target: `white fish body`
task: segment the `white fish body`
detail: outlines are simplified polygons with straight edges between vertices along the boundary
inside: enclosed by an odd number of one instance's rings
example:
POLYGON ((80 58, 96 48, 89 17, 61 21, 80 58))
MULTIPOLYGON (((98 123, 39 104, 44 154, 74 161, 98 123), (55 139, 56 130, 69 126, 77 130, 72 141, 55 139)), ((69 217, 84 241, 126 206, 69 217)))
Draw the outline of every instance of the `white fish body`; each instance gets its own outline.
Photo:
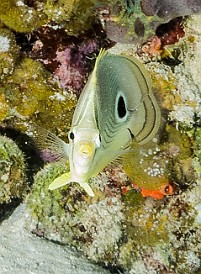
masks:
POLYGON ((114 55, 101 51, 96 61, 95 67, 80 97, 74 113, 71 129, 69 133, 69 144, 65 143, 57 137, 52 135, 54 151, 60 152, 68 158, 70 167, 70 172, 62 175, 57 178, 50 184, 49 189, 52 190, 75 181, 80 184, 91 197, 95 195, 88 183, 89 178, 96 176, 100 171, 116 158, 129 149, 133 139, 140 145, 148 142, 154 137, 158 130, 160 125, 161 116, 159 108, 155 98, 151 90, 151 82, 149 77, 142 64, 133 58, 120 55, 114 55))

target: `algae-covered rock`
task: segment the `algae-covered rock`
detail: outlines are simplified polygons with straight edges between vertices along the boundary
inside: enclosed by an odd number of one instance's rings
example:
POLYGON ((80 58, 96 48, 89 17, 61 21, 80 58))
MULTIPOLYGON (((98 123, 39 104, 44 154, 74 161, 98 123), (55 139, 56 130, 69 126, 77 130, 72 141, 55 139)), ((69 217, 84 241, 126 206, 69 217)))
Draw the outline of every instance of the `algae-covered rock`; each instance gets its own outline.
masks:
POLYGON ((22 198, 23 194, 27 189, 27 185, 25 172, 25 162, 23 154, 14 141, 4 136, 0 136, 0 204, 8 203, 12 201, 12 199, 18 198, 22 198))
POLYGON ((55 2, 54 0, 49 0, 44 2, 44 12, 47 16, 49 21, 53 21, 58 24, 62 24, 69 34, 74 35, 76 35, 90 28, 95 21, 95 9, 94 5, 96 1, 92 0, 85 1, 81 0, 72 0, 68 1, 64 0, 59 0, 55 2))
POLYGON ((61 0, 57 1, 49 0, 42 1, 36 0, 29 2, 25 1, 11 0, 2 0, 0 4, 0 18, 3 23, 9 28, 18 32, 22 32, 29 33, 48 23, 55 25, 58 24, 65 28, 69 34, 76 35, 92 27, 92 26, 95 21, 95 5, 96 1, 91 0, 89 1, 75 0, 71 1, 61 0))
MULTIPOLYGON (((103 173, 90 182, 95 193, 95 197, 91 198, 76 184, 53 191, 48 190, 49 185, 57 176, 69 170, 67 166, 61 163, 50 163, 35 176, 35 180, 32 191, 27 200, 28 207, 30 212, 30 219, 27 225, 37 235, 65 244, 69 244, 81 250, 90 259, 96 262, 107 264, 112 264, 114 268, 122 269, 124 273, 137 273, 139 265, 146 270, 144 273, 149 273, 157 269, 173 271, 173 273, 177 273, 182 274, 184 270, 189 274, 198 269, 200 262, 199 252, 201 247, 200 236, 201 221, 199 212, 200 208, 200 202, 199 197, 201 189, 199 184, 196 183, 192 184, 191 189, 171 197, 158 201, 151 199, 143 199, 139 197, 139 193, 134 190, 128 197, 121 197, 118 188, 115 184, 114 175, 112 182, 112 177, 103 173)), ((115 170, 113 166, 113 174, 115 170)))
POLYGON ((53 82, 51 73, 45 70, 41 63, 30 58, 24 58, 20 64, 16 66, 12 75, 6 78, 5 84, 1 87, 1 92, 5 98, 4 98, 9 106, 9 115, 17 115, 23 119, 28 118, 35 120, 40 116, 40 123, 42 123, 44 127, 50 129, 54 127, 56 122, 58 127, 61 125, 69 126, 72 118, 72 111, 76 102, 76 98, 69 92, 58 88, 57 84, 53 82))
POLYGON ((6 119, 6 117, 8 113, 9 107, 5 99, 5 97, 3 93, 0 93, 0 110, 1 108, 0 115, 0 121, 2 121, 5 117, 6 119))
POLYGON ((5 28, 0 28, 0 79, 3 79, 6 75, 10 75, 13 72, 17 58, 18 58, 19 48, 16 44, 15 37, 13 33, 7 29, 5 28))
POLYGON ((45 14, 41 12, 41 8, 40 7, 36 8, 36 9, 30 6, 26 5, 24 1, 12 0, 2 0, 0 3, 0 18, 3 23, 9 28, 18 32, 30 32, 46 23, 47 23, 47 16, 45 16, 45 14))
POLYGON ((198 201, 196 197, 201 190, 200 185, 195 185, 191 190, 160 203, 152 200, 147 200, 135 207, 131 208, 127 207, 125 210, 126 218, 126 229, 127 241, 120 246, 119 262, 125 269, 130 269, 130 273, 137 273, 140 266, 145 269, 145 273, 159 273, 157 271, 162 274, 164 270, 173 271, 169 273, 193 273, 200 268, 201 232, 201 221, 199 216, 198 201))
MULTIPOLYGON (((158 26, 167 22, 177 17, 182 16, 193 14, 201 12, 201 5, 199 1, 189 1, 188 3, 184 0, 176 2, 171 0, 167 1, 149 1, 145 0, 137 1, 133 1, 113 0, 108 4, 110 12, 106 13, 105 18, 105 22, 107 34, 110 39, 117 42, 124 43, 141 43, 147 41, 147 39, 154 35, 158 26)), ((104 12, 102 16, 104 17, 104 12)))
MULTIPOLYGON (((123 219, 123 216, 121 212, 121 206, 120 195, 108 197, 102 192, 101 194, 97 181, 91 183, 97 196, 91 199, 77 183, 67 187, 53 191, 49 191, 48 188, 49 184, 57 177, 61 174, 67 171, 68 167, 66 165, 59 163, 53 163, 48 165, 35 176, 35 180, 32 191, 28 198, 27 202, 32 216, 32 228, 35 233, 44 235, 46 238, 66 244, 70 244, 83 251, 86 256, 98 262, 100 261, 111 262, 116 259, 116 253, 113 251, 117 249, 118 243, 122 235, 121 227, 120 225, 123 219)), ((99 183, 104 184, 101 180, 99 183)))
POLYGON ((195 158, 194 163, 195 169, 200 176, 201 178, 201 128, 197 128, 195 132, 195 138, 196 142, 195 143, 195 158))

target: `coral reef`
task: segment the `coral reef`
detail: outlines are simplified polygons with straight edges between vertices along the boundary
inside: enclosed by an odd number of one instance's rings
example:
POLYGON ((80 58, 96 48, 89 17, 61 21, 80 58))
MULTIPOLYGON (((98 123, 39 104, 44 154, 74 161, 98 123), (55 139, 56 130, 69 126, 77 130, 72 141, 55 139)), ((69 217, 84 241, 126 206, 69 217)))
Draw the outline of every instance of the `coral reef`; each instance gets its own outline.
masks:
POLYGON ((17 198, 22 198, 24 193, 26 193, 28 185, 26 181, 26 177, 25 172, 26 174, 25 162, 23 154, 16 144, 10 139, 4 136, 0 136, 0 204, 8 203, 17 198))
POLYGON ((84 84, 86 81, 88 73, 92 71, 96 53, 100 50, 101 46, 103 47, 107 47, 111 44, 107 40, 105 34, 101 32, 100 25, 98 24, 94 26, 94 30, 90 30, 84 34, 77 37, 67 35, 65 29, 54 30, 54 29, 48 26, 41 28, 34 32, 32 40, 35 40, 33 47, 29 55, 33 58, 42 62, 47 69, 54 75, 54 79, 58 82, 61 88, 72 89, 74 93, 79 94, 84 86, 84 84))
POLYGON ((192 146, 191 139, 187 135, 183 134, 170 125, 166 125, 165 131, 166 133, 165 139, 166 138, 165 142, 160 144, 154 143, 142 148, 136 148, 132 150, 127 156, 123 158, 123 167, 126 173, 138 187, 153 190, 159 189, 164 185, 168 186, 169 183, 173 185, 173 187, 178 186, 182 187, 182 182, 181 177, 183 176, 184 168, 188 169, 188 172, 185 173, 185 182, 188 183, 192 181, 193 175, 193 166, 191 158, 192 154, 192 146))
POLYGON ((58 176, 67 171, 67 166, 60 163, 52 163, 45 166, 46 167, 36 175, 32 193, 29 195, 27 203, 34 217, 32 220, 32 228, 34 233, 42 235, 47 238, 55 241, 59 241, 66 244, 70 244, 82 250, 86 256, 97 262, 102 259, 112 263, 116 255, 112 252, 117 248, 117 244, 120 239, 122 234, 120 225, 123 219, 123 216, 121 212, 121 200, 119 195, 108 197, 97 188, 98 179, 101 187, 106 181, 107 176, 101 178, 100 175, 96 181, 96 186, 92 180, 93 187, 96 193, 96 197, 90 198, 76 183, 62 190, 56 190, 52 192, 48 190, 49 184, 58 176))
POLYGON ((145 0, 131 1, 133 0, 125 1, 120 1, 114 0, 109 4, 105 6, 105 10, 102 8, 99 13, 102 20, 105 24, 107 35, 110 39, 117 42, 126 43, 138 43, 145 42, 149 38, 154 35, 156 30, 158 26, 180 16, 183 16, 201 12, 201 5, 199 1, 189 1, 188 3, 184 0, 176 2, 171 0, 169 1, 149 1, 145 0))
POLYGON ((68 34, 72 35, 76 35, 81 32, 85 31, 91 27, 95 20, 94 6, 94 2, 93 0, 85 1, 80 0, 76 1, 74 0, 72 1, 60 0, 56 2, 53 0, 49 0, 51 1, 45 1, 43 9, 44 14, 48 16, 48 21, 52 21, 56 23, 56 24, 63 25, 63 27, 67 30, 68 34))
POLYGON ((48 165, 36 175, 32 193, 29 196, 27 201, 31 214, 31 218, 28 224, 30 230, 30 221, 33 233, 64 244, 69 244, 81 250, 90 259, 96 262, 115 265, 116 267, 135 274, 137 270, 137 263, 146 270, 145 273, 156 273, 153 271, 174 271, 171 273, 183 273, 185 268, 186 273, 191 273, 199 268, 200 261, 199 254, 201 246, 200 237, 200 224, 199 209, 200 203, 199 199, 200 187, 196 185, 192 185, 191 189, 180 193, 175 196, 162 201, 156 201, 149 199, 142 199, 140 194, 134 190, 130 192, 122 199, 119 188, 114 181, 122 176, 120 170, 115 170, 112 166, 113 176, 107 172, 101 174, 91 181, 96 196, 90 199, 80 187, 76 184, 63 188, 63 190, 48 191, 48 186, 52 180, 62 173, 67 171, 67 167, 60 163, 48 164, 48 165))
POLYGON ((6 77, 6 81, 2 80, 3 84, 1 88, 2 96, 2 104, 7 112, 8 117, 16 116, 20 118, 19 121, 21 120, 32 119, 32 121, 40 121, 45 127, 54 129, 55 125, 61 124, 68 127, 70 125, 72 114, 71 110, 75 107, 76 100, 75 96, 71 93, 58 88, 57 84, 53 82, 51 74, 44 69, 41 63, 30 58, 24 58, 18 66, 16 66, 14 71, 11 76, 6 77), (9 109, 7 109, 7 104, 9 105, 9 109))
MULTIPOLYGON (((200 94, 201 80, 200 76, 201 16, 195 15, 188 18, 174 18, 201 12, 200 1, 166 1, 128 0, 98 1, 32 0, 28 1, 2 0, 0 5, 0 121, 6 133, 10 127, 18 128, 22 132, 32 134, 30 123, 35 122, 66 140, 77 99, 95 63, 95 58, 101 47, 109 49, 114 43, 108 40, 132 43, 129 50, 124 44, 119 52, 116 46, 112 49, 118 53, 134 55, 145 63, 153 79, 153 88, 161 107, 164 118, 164 125, 156 138, 146 146, 140 147, 133 146, 131 151, 122 161, 122 165, 118 162, 110 165, 101 174, 89 181, 95 191, 95 197, 89 197, 78 184, 71 184, 59 190, 49 191, 48 186, 57 177, 69 169, 68 164, 60 162, 50 163, 35 175, 33 189, 29 188, 30 195, 25 199, 30 211, 27 226, 35 234, 56 242, 73 246, 82 251, 84 255, 94 262, 111 266, 115 272, 131 273, 166 273, 189 274, 201 270, 201 204, 200 200, 201 190, 201 99, 200 94), (174 191, 160 194, 163 185, 172 187, 174 191), (138 45, 146 41, 142 48, 138 45)), ((29 162, 34 166, 28 172, 36 171, 35 164, 40 160, 30 153, 31 160, 26 159, 26 165, 23 154, 14 141, 0 135, 0 205, 4 206, 22 198, 28 190, 26 176, 29 162)), ((23 141, 23 146, 27 147, 27 143, 23 141)))
POLYGON ((8 27, 13 30, 19 32, 29 33, 48 23, 51 24, 57 28, 65 28, 69 35, 76 35, 91 28, 91 27, 95 21, 95 4, 93 0, 88 1, 84 1, 80 0, 76 1, 75 0, 71 1, 60 0, 56 2, 52 0, 47 0, 43 1, 37 0, 30 1, 6 0, 2 0, 0 4, 0 18, 3 23, 8 27))
MULTIPOLYGON (((48 165, 36 175, 33 190, 27 199, 27 203, 30 210, 30 219, 27 225, 34 233, 52 240, 71 245, 81 250, 90 259, 96 262, 112 265, 116 272, 121 271, 125 273, 167 273, 190 274, 200 270, 201 234, 200 199, 201 191, 200 164, 201 160, 200 151, 200 83, 199 70, 200 64, 195 60, 199 60, 199 53, 200 43, 199 28, 200 16, 195 16, 188 20, 185 29, 186 36, 171 46, 166 43, 168 54, 162 54, 155 57, 144 51, 139 51, 138 55, 146 62, 153 79, 154 92, 158 98, 164 115, 165 124, 152 143, 140 148, 133 145, 131 152, 123 160, 124 174, 119 163, 110 166, 95 178, 90 180, 96 197, 90 198, 76 183, 53 192, 48 191, 48 185, 59 175, 67 171, 68 166, 58 163, 52 163, 48 165), (161 188, 164 183, 172 183, 174 190, 173 195, 160 200, 149 198, 143 198, 140 190, 145 188, 152 190, 161 188), (135 182, 139 187, 131 188, 121 196, 121 188, 130 185, 135 182), (179 50, 175 52, 178 46, 179 50)), ((132 49, 126 53, 133 54, 132 49)))

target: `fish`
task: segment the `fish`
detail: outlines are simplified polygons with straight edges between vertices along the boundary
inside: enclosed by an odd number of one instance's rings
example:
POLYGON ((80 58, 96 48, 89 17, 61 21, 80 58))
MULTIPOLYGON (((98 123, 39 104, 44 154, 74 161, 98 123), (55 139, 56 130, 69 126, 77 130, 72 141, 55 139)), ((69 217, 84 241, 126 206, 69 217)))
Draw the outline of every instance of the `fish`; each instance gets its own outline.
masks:
POLYGON ((116 55, 102 49, 97 57, 94 68, 79 98, 74 113, 71 126, 68 134, 69 144, 66 143, 52 133, 45 131, 42 135, 42 143, 46 143, 46 148, 56 153, 59 159, 64 159, 69 162, 70 171, 59 176, 49 185, 49 189, 53 190, 73 182, 79 183, 89 195, 93 197, 94 193, 89 183, 89 179, 96 176, 110 163, 127 152, 130 148, 132 143, 135 142, 140 146, 145 144, 152 140, 159 130, 161 121, 161 111, 156 99, 152 91, 152 83, 149 74, 142 63, 134 57, 125 55, 116 55))

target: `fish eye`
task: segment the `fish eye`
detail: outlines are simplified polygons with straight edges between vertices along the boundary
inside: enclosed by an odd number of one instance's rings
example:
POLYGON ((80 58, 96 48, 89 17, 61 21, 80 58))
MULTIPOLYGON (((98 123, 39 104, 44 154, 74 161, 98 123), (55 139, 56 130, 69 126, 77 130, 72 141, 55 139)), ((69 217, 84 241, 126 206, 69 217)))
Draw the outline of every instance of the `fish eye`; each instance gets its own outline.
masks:
POLYGON ((68 133, 70 134, 68 135, 70 140, 74 140, 75 136, 73 132, 72 131, 68 133))

